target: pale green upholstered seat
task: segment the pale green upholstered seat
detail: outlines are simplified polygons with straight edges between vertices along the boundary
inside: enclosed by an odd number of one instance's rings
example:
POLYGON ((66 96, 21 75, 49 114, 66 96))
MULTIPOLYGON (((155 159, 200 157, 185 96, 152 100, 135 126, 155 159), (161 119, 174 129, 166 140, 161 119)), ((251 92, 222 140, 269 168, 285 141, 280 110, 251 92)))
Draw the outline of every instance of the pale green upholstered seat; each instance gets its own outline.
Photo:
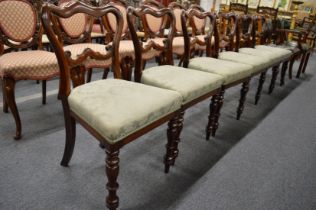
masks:
POLYGON ((107 79, 89 83, 75 88, 71 93, 68 98, 70 109, 73 112, 81 118, 92 127, 111 144, 114 144, 130 134, 171 113, 179 109, 182 103, 182 98, 180 94, 174 91, 148 86, 143 84, 116 79, 107 79))
POLYGON ((183 99, 183 104, 191 101, 207 93, 220 88, 223 83, 223 77, 219 75, 215 74, 207 73, 175 66, 165 65, 163 66, 158 66, 147 69, 143 71, 142 76, 141 82, 145 84, 167 89, 177 91, 182 95, 183 99))
POLYGON ((228 84, 242 79, 251 76, 251 75, 253 71, 253 67, 250 65, 235 62, 223 60, 207 57, 197 57, 190 60, 188 68, 216 74, 221 75, 224 79, 224 84, 228 84))
POLYGON ((244 54, 230 51, 226 51, 228 52, 223 52, 219 53, 219 59, 223 60, 227 60, 239 63, 247 64, 252 66, 253 68, 253 73, 256 73, 269 68, 274 64, 274 62, 267 58, 262 57, 258 56, 244 54))
POLYGON ((248 48, 240 48, 239 51, 239 53, 247 54, 250 55, 259 56, 270 60, 274 62, 274 63, 278 63, 284 59, 284 56, 277 54, 276 54, 271 51, 262 49, 248 48))
POLYGON ((282 59, 288 59, 290 58, 292 54, 291 50, 285 49, 279 47, 275 47, 263 45, 258 45, 254 47, 256 48, 255 49, 265 50, 270 52, 274 54, 276 56, 280 56, 284 58, 282 59))

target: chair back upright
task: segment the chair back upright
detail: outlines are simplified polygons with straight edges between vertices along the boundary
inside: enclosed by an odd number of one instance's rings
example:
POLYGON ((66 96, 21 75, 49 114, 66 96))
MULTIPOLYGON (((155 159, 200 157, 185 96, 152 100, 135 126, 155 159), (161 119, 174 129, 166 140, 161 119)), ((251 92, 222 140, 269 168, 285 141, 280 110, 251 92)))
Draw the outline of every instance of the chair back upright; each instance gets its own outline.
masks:
POLYGON ((54 49, 58 62, 60 70, 60 95, 64 103, 70 93, 70 83, 71 79, 74 84, 80 85, 84 83, 84 79, 80 73, 84 68, 84 63, 87 59, 106 60, 110 59, 115 78, 121 79, 120 65, 119 61, 118 48, 123 26, 123 19, 118 9, 112 6, 105 5, 98 7, 94 7, 81 2, 74 2, 64 7, 58 7, 47 3, 43 8, 43 12, 42 21, 48 37, 54 49), (83 14, 88 20, 105 16, 110 13, 116 17, 117 24, 118 26, 111 45, 104 45, 105 50, 105 54, 93 51, 92 49, 87 48, 80 54, 76 58, 72 58, 70 52, 64 51, 63 44, 56 37, 57 34, 61 33, 61 29, 58 20, 63 19, 68 19, 74 16, 83 14))
POLYGON ((269 7, 263 6, 258 6, 257 9, 257 14, 265 15, 266 18, 264 27, 267 27, 266 31, 270 31, 270 32, 266 34, 268 42, 270 43, 275 41, 277 38, 277 30, 278 22, 277 18, 278 14, 278 8, 269 7))
POLYGON ((166 64, 173 65, 172 48, 172 43, 175 32, 175 25, 173 12, 168 8, 164 8, 157 10, 149 7, 143 6, 137 9, 130 7, 128 9, 127 16, 128 26, 130 31, 134 46, 135 52, 135 66, 134 79, 137 83, 141 81, 141 76, 143 68, 143 62, 142 55, 150 50, 154 50, 161 51, 161 58, 163 61, 159 64, 166 64), (137 26, 135 25, 135 21, 139 20, 143 25, 146 20, 145 16, 149 17, 150 15, 154 18, 168 21, 169 24, 164 26, 169 28, 161 28, 161 30, 166 30, 167 34, 162 39, 162 45, 156 44, 155 39, 161 39, 161 33, 153 33, 149 27, 144 27, 145 33, 150 34, 150 38, 143 40, 143 38, 137 36, 137 26))
MULTIPOLYGON (((151 38, 159 36, 159 37, 163 37, 164 35, 164 29, 168 23, 167 19, 163 17, 157 17, 147 14, 142 17, 142 23, 143 29, 145 33, 145 37, 147 38, 151 38)), ((166 7, 163 5, 156 1, 151 0, 147 0, 142 3, 141 8, 150 8, 157 11, 166 7)))
POLYGON ((189 26, 194 27, 190 24, 194 24, 193 18, 194 19, 208 23, 208 24, 204 26, 208 28, 208 29, 206 33, 204 34, 204 38, 206 46, 206 56, 211 57, 218 57, 219 45, 219 39, 218 32, 216 24, 216 16, 213 14, 209 12, 203 12, 196 10, 190 10, 186 12, 182 12, 181 18, 184 37, 185 43, 185 52, 183 64, 184 67, 187 68, 189 63, 190 58, 193 56, 191 46, 192 38, 194 38, 194 33, 190 34, 187 28, 186 23, 189 23, 189 26), (212 46, 212 37, 214 37, 214 46, 212 46))
MULTIPOLYGON (((78 43, 91 42, 91 35, 93 24, 95 20, 96 19, 92 17, 83 13, 76 13, 76 14, 68 18, 59 18, 57 19, 53 18, 54 24, 59 25, 57 33, 56 33, 60 41, 64 44, 74 44, 78 43)), ((62 8, 66 7, 69 7, 77 1, 69 0, 63 2, 58 6, 62 8)))
MULTIPOLYGON (((42 30, 41 18, 42 6, 43 2, 40 0, 0 0, 0 41, 1 49, 4 49, 4 44, 8 47, 7 51, 15 51, 23 49, 37 49, 41 48, 42 30)), ((2 52, 5 50, 0 50, 2 52)))
POLYGON ((175 2, 173 2, 169 4, 168 7, 169 8, 173 11, 175 18, 175 29, 176 35, 183 35, 183 32, 181 20, 181 15, 183 11, 186 11, 185 7, 179 3, 175 2))
MULTIPOLYGON (((123 20, 122 39, 130 39, 127 22, 127 8, 128 6, 126 2, 122 0, 110 0, 108 4, 109 5, 110 5, 117 8, 122 14, 123 20)), ((115 33, 116 32, 117 24, 115 16, 113 14, 109 14, 106 16, 104 16, 105 25, 107 32, 107 36, 109 36, 110 37, 106 40, 112 40, 115 33)))
POLYGON ((233 51, 234 51, 238 52, 239 44, 239 36, 240 34, 238 30, 239 30, 238 23, 238 16, 234 13, 228 13, 226 14, 219 14, 217 24, 219 36, 219 46, 220 50, 233 51))
POLYGON ((240 40, 239 41, 239 47, 249 47, 253 48, 255 45, 255 37, 254 32, 255 34, 254 23, 254 19, 256 18, 255 16, 247 15, 239 15, 239 25, 238 23, 239 30, 238 30, 240 35, 239 36, 240 40))

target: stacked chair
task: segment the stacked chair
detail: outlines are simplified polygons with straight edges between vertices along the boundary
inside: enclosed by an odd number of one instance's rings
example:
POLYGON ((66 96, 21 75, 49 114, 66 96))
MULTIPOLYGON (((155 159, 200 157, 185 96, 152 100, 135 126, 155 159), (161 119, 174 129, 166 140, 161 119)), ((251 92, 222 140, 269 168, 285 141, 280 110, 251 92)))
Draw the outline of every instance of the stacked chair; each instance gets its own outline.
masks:
POLYGON ((6 9, 21 19, 34 20, 30 31, 18 24, 22 30, 17 32, 1 22, 1 54, 5 45, 13 49, 35 48, 41 45, 40 38, 43 31, 39 22, 41 16, 44 29, 55 53, 38 50, 11 52, 0 55, 0 75, 4 82, 4 112, 9 107, 15 117, 17 125, 16 139, 21 137, 21 127, 14 97, 14 87, 15 81, 23 79, 47 80, 59 74, 60 78, 59 93, 63 108, 66 134, 65 147, 61 165, 68 166, 72 156, 76 139, 76 123, 80 123, 103 147, 106 153, 105 168, 107 179, 106 188, 108 192, 106 203, 108 209, 115 210, 119 205, 118 189, 119 153, 122 147, 157 127, 167 123, 167 134, 166 153, 164 157, 165 174, 169 172, 179 154, 179 147, 181 132, 183 128, 185 111, 196 104, 205 100, 210 100, 208 120, 206 127, 206 140, 215 135, 219 125, 219 119, 226 89, 241 85, 241 93, 237 113, 237 120, 242 115, 251 77, 260 76, 255 102, 258 103, 267 70, 272 68, 272 78, 269 90, 271 94, 281 64, 283 77, 289 64, 295 58, 294 51, 274 46, 256 45, 257 23, 261 16, 252 17, 245 15, 238 16, 233 13, 215 15, 202 9, 194 4, 187 10, 174 2, 167 9, 151 0, 147 1, 139 8, 128 7, 124 2, 111 0, 106 4, 96 7, 78 1, 56 6, 51 4, 39 5, 36 11, 33 6, 25 0, 0 0, 0 14, 5 14, 6 9), (100 24, 105 28, 106 41, 102 43, 91 43, 91 32, 96 19, 100 20, 100 24), (104 68, 103 80, 91 81, 91 68, 104 68), (7 61, 12 61, 11 56, 29 59, 18 67, 7 61), (155 57, 159 66, 145 68, 146 61, 155 57), (174 66, 174 54, 180 58, 180 66, 174 66), (21 17, 14 7, 28 11, 21 17), (115 78, 107 78, 111 69, 115 78), (36 68, 30 71, 23 71, 24 67, 29 68, 36 68), (222 40, 226 42, 225 46, 219 47, 222 40), (87 71, 89 76, 87 82, 85 78, 87 71))

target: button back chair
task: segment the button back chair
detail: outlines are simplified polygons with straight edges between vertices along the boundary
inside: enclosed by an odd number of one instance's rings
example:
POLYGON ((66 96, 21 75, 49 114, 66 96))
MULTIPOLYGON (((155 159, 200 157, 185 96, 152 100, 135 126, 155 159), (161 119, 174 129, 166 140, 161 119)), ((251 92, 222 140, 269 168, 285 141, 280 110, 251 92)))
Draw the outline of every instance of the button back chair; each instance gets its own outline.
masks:
POLYGON ((10 108, 16 124, 16 134, 14 138, 17 140, 21 138, 22 127, 20 118, 15 99, 15 85, 17 81, 24 80, 43 80, 43 99, 42 103, 46 104, 46 81, 58 75, 59 71, 56 57, 54 53, 40 50, 42 33, 42 26, 40 17, 42 8, 42 1, 12 0, 0 0, 0 45, 2 50, 0 50, 0 76, 3 81, 3 94, 4 112, 8 112, 8 107, 10 108), (4 51, 4 44, 8 48, 4 51))
POLYGON ((174 161, 166 167, 167 171, 169 171, 170 166, 174 165, 174 162, 179 153, 178 144, 180 141, 180 136, 183 125, 183 121, 185 110, 202 101, 211 97, 209 124, 213 127, 213 123, 214 121, 218 103, 218 96, 223 80, 222 76, 215 74, 197 71, 176 66, 173 66, 172 45, 175 26, 175 19, 171 9, 170 8, 166 8, 159 10, 154 10, 148 7, 146 8, 128 8, 128 23, 132 37, 134 42, 136 62, 135 65, 135 81, 140 82, 144 84, 175 91, 181 94, 182 98, 182 102, 181 113, 178 117, 178 131, 176 143, 174 146, 174 161), (137 38, 136 29, 131 20, 137 18, 141 19, 146 15, 151 15, 158 18, 166 18, 169 24, 168 32, 168 36, 164 44, 164 49, 162 54, 165 65, 156 66, 151 68, 143 69, 142 48, 142 42, 137 38))
POLYGON ((165 157, 165 164, 169 164, 173 162, 174 156, 174 146, 178 131, 178 117, 182 99, 179 93, 124 80, 120 71, 119 58, 119 43, 121 36, 123 25, 123 19, 120 14, 119 10, 112 6, 107 6, 93 7, 80 2, 76 2, 62 8, 51 5, 44 5, 42 20, 49 39, 52 44, 59 63, 60 71, 61 88, 60 93, 64 114, 66 134, 66 141, 64 155, 60 165, 64 166, 68 166, 70 160, 74 149, 76 134, 76 122, 80 123, 89 132, 105 147, 106 152, 105 169, 108 181, 106 185, 108 192, 106 199, 106 204, 109 210, 113 210, 117 209, 119 204, 119 199, 117 195, 118 184, 117 179, 119 171, 119 152, 120 148, 158 126, 169 121, 167 133, 168 134, 167 153, 165 157), (64 48, 61 43, 56 37, 56 33, 60 26, 55 20, 60 18, 67 19, 80 14, 95 18, 103 17, 111 13, 116 17, 117 28, 113 38, 113 43, 104 46, 101 54, 97 48, 86 48, 80 53, 73 55, 64 48), (84 77, 82 69, 90 59, 111 63, 115 79, 108 79, 96 81, 84 84, 84 77), (77 86, 71 90, 70 85, 71 79, 77 86))

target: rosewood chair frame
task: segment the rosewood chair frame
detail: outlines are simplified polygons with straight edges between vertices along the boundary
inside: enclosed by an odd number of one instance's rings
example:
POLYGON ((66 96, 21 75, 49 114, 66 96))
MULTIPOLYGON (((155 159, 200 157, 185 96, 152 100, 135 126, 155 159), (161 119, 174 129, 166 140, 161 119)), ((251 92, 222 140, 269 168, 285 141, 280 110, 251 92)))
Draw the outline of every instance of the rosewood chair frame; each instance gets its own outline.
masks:
POLYGON ((108 191, 108 195, 106 198, 106 204, 109 210, 116 210, 119 204, 119 199, 116 192, 118 188, 117 178, 119 171, 119 150, 125 145, 135 140, 146 133, 162 124, 169 121, 167 133, 168 134, 167 153, 165 157, 165 164, 167 165, 172 163, 174 159, 173 153, 174 149, 174 139, 176 138, 178 130, 177 119, 178 111, 171 113, 164 117, 129 135, 123 139, 113 144, 111 144, 99 133, 73 112, 69 109, 68 99, 71 89, 70 80, 79 85, 83 85, 84 79, 82 62, 89 57, 100 60, 112 59, 112 68, 114 72, 114 77, 118 79, 124 79, 120 71, 119 64, 118 47, 121 36, 123 21, 121 16, 119 10, 111 6, 92 7, 81 2, 77 2, 66 8, 59 8, 52 5, 48 5, 44 6, 42 20, 48 36, 54 48, 60 67, 60 74, 61 86, 60 94, 63 107, 66 132, 66 141, 64 153, 61 163, 62 166, 68 166, 70 160, 72 156, 74 148, 76 135, 76 121, 80 124, 105 147, 106 157, 106 168, 105 170, 108 180, 106 187, 108 191), (55 36, 54 29, 57 27, 51 25, 53 16, 64 18, 68 18, 77 13, 83 13, 96 18, 112 13, 116 17, 118 25, 117 30, 112 43, 108 48, 107 54, 103 54, 87 49, 75 60, 71 58, 70 54, 64 51, 62 46, 55 36))

